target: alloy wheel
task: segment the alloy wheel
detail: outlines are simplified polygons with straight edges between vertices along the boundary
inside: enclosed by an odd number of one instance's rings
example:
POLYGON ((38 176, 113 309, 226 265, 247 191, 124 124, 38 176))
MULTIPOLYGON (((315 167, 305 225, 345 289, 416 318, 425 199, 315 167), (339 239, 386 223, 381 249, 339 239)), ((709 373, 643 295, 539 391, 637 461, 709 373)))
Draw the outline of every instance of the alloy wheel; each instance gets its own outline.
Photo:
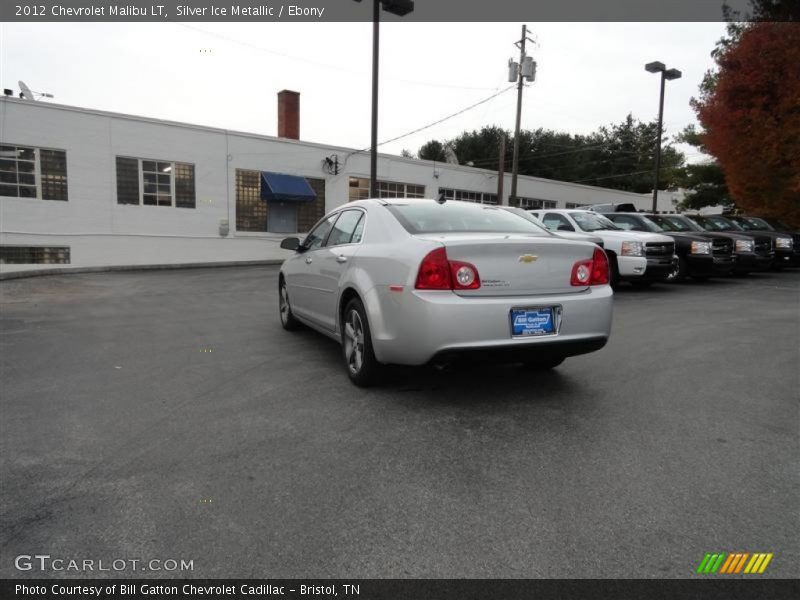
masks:
POLYGON ((357 374, 361 370, 363 363, 364 341, 364 330, 361 318, 357 310, 350 310, 347 317, 344 330, 345 354, 349 370, 353 374, 357 374))
POLYGON ((279 302, 280 317, 283 324, 285 325, 288 323, 290 311, 288 295, 285 284, 280 287, 279 302))

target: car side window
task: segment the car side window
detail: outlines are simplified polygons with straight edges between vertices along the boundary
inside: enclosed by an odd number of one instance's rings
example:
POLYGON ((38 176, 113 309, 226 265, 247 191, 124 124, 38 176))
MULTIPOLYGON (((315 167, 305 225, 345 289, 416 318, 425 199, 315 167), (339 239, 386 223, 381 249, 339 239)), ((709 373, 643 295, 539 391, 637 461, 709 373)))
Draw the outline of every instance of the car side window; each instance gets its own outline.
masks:
POLYGON ((358 210, 346 210, 341 213, 339 218, 336 222, 331 231, 327 241, 325 242, 325 246, 328 247, 351 243, 356 228, 362 217, 362 212, 358 210))
POLYGON ((366 216, 362 213, 361 217, 358 222, 356 226, 351 239, 351 243, 360 243, 363 238, 363 233, 365 224, 366 216))
POLYGON ((320 248, 330 232, 339 214, 339 212, 324 219, 314 227, 304 240, 303 247, 307 250, 314 250, 320 248))
POLYGON ((564 215, 556 213, 546 213, 543 218, 543 222, 547 228, 552 231, 558 231, 561 226, 561 230, 574 231, 574 228, 564 215))

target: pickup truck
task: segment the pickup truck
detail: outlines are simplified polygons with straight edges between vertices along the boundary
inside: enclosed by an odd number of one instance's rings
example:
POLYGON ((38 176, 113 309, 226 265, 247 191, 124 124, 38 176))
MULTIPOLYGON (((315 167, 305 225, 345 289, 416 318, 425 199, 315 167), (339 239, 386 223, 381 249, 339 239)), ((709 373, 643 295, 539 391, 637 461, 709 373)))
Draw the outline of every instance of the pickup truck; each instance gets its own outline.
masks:
POLYGON ((726 240, 733 244, 734 252, 734 261, 733 274, 744 275, 754 271, 763 271, 769 269, 775 255, 769 250, 770 244, 770 239, 762 240, 759 246, 754 236, 734 231, 720 231, 704 229, 694 218, 685 215, 671 214, 659 215, 661 219, 668 221, 677 231, 688 232, 697 232, 712 238, 726 240))
POLYGON ((792 230, 777 221, 770 223, 767 219, 748 216, 734 216, 729 218, 747 233, 756 233, 772 237, 774 241, 775 259, 772 267, 776 270, 780 270, 785 267, 795 267, 800 266, 800 249, 798 245, 800 241, 800 233, 792 230))
POLYGON ((539 209, 528 211, 543 222, 548 229, 557 233, 574 231, 592 234, 602 238, 610 266, 612 287, 617 287, 620 281, 627 281, 635 285, 645 286, 657 281, 664 281, 674 272, 675 246, 673 239, 662 234, 623 230, 603 215, 589 210, 573 209, 539 209))
POLYGON ((714 239, 698 232, 681 232, 663 216, 644 213, 625 213, 617 212, 604 215, 623 229, 636 231, 659 232, 671 237, 675 241, 677 259, 674 270, 669 279, 673 281, 682 281, 689 277, 699 280, 704 280, 716 275, 729 275, 734 267, 733 244, 732 240, 714 239))
POLYGON ((773 266, 776 258, 775 241, 773 235, 767 235, 767 232, 746 231, 736 222, 721 216, 715 215, 686 215, 690 220, 708 231, 717 232, 744 234, 751 236, 754 241, 754 252, 760 259, 756 264, 758 270, 762 270, 764 263, 768 269, 773 266))

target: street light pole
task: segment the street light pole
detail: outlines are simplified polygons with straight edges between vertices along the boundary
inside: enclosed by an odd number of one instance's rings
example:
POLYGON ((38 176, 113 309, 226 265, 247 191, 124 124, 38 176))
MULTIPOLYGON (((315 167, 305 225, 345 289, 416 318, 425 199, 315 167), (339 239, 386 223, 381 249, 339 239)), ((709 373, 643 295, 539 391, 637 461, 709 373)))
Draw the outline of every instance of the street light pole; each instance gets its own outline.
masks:
POLYGON ((378 106, 379 74, 379 37, 380 29, 379 25, 380 21, 379 15, 380 5, 380 0, 373 0, 373 30, 372 69, 372 102, 371 135, 370 176, 370 197, 378 198, 377 171, 377 156, 378 106))
MULTIPOLYGON (((379 79, 379 47, 380 11, 381 7, 386 11, 401 17, 406 15, 414 10, 414 0, 373 0, 373 37, 372 60, 372 101, 371 132, 370 177, 370 197, 378 197, 377 170, 378 101, 379 79)), ((360 2, 362 0, 354 0, 360 2)))
POLYGON ((660 81, 660 95, 659 108, 658 123, 657 142, 655 156, 653 192, 652 205, 652 213, 657 214, 657 205, 659 181, 661 154, 663 119, 663 114, 665 83, 664 73, 662 71, 660 81))
POLYGON ((678 69, 667 69, 663 63, 656 61, 645 65, 645 70, 652 73, 660 73, 660 93, 658 123, 657 140, 655 152, 654 176, 652 206, 652 213, 657 213, 657 205, 659 181, 660 170, 664 104, 665 86, 666 81, 680 78, 682 74, 678 69))

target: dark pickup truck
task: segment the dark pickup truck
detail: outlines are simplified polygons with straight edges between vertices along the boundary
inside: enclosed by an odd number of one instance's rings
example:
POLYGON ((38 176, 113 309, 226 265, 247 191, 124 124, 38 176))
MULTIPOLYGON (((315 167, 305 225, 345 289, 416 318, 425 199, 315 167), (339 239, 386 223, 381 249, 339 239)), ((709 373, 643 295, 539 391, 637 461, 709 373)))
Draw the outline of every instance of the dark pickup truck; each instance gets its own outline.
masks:
POLYGON ((775 253, 774 269, 779 270, 785 267, 800 267, 800 232, 793 230, 777 220, 765 218, 746 216, 734 216, 729 218, 739 225, 746 233, 756 233, 773 237, 775 253))
POLYGON ((688 277, 701 280, 714 276, 730 274, 735 264, 733 255, 734 245, 731 240, 710 237, 704 233, 681 231, 660 215, 641 213, 625 213, 615 212, 604 215, 620 227, 627 230, 654 232, 669 236, 675 241, 675 253, 677 257, 673 271, 668 278, 669 281, 681 281, 688 277))
POLYGON ((686 215, 685 219, 704 230, 710 234, 723 234, 743 241, 735 243, 736 265, 733 272, 740 274, 745 274, 752 271, 764 271, 770 269, 774 261, 775 255, 773 238, 756 232, 746 232, 734 222, 721 216, 715 216, 686 215), (750 245, 746 240, 752 240, 752 247, 748 249, 750 245))
POLYGON ((703 228, 699 223, 702 218, 671 214, 659 215, 679 231, 700 233, 714 239, 730 240, 734 249, 734 274, 744 274, 754 271, 761 271, 769 269, 773 260, 773 255, 769 250, 769 239, 763 240, 767 247, 767 251, 756 253, 756 242, 753 236, 733 231, 710 231, 703 228))

